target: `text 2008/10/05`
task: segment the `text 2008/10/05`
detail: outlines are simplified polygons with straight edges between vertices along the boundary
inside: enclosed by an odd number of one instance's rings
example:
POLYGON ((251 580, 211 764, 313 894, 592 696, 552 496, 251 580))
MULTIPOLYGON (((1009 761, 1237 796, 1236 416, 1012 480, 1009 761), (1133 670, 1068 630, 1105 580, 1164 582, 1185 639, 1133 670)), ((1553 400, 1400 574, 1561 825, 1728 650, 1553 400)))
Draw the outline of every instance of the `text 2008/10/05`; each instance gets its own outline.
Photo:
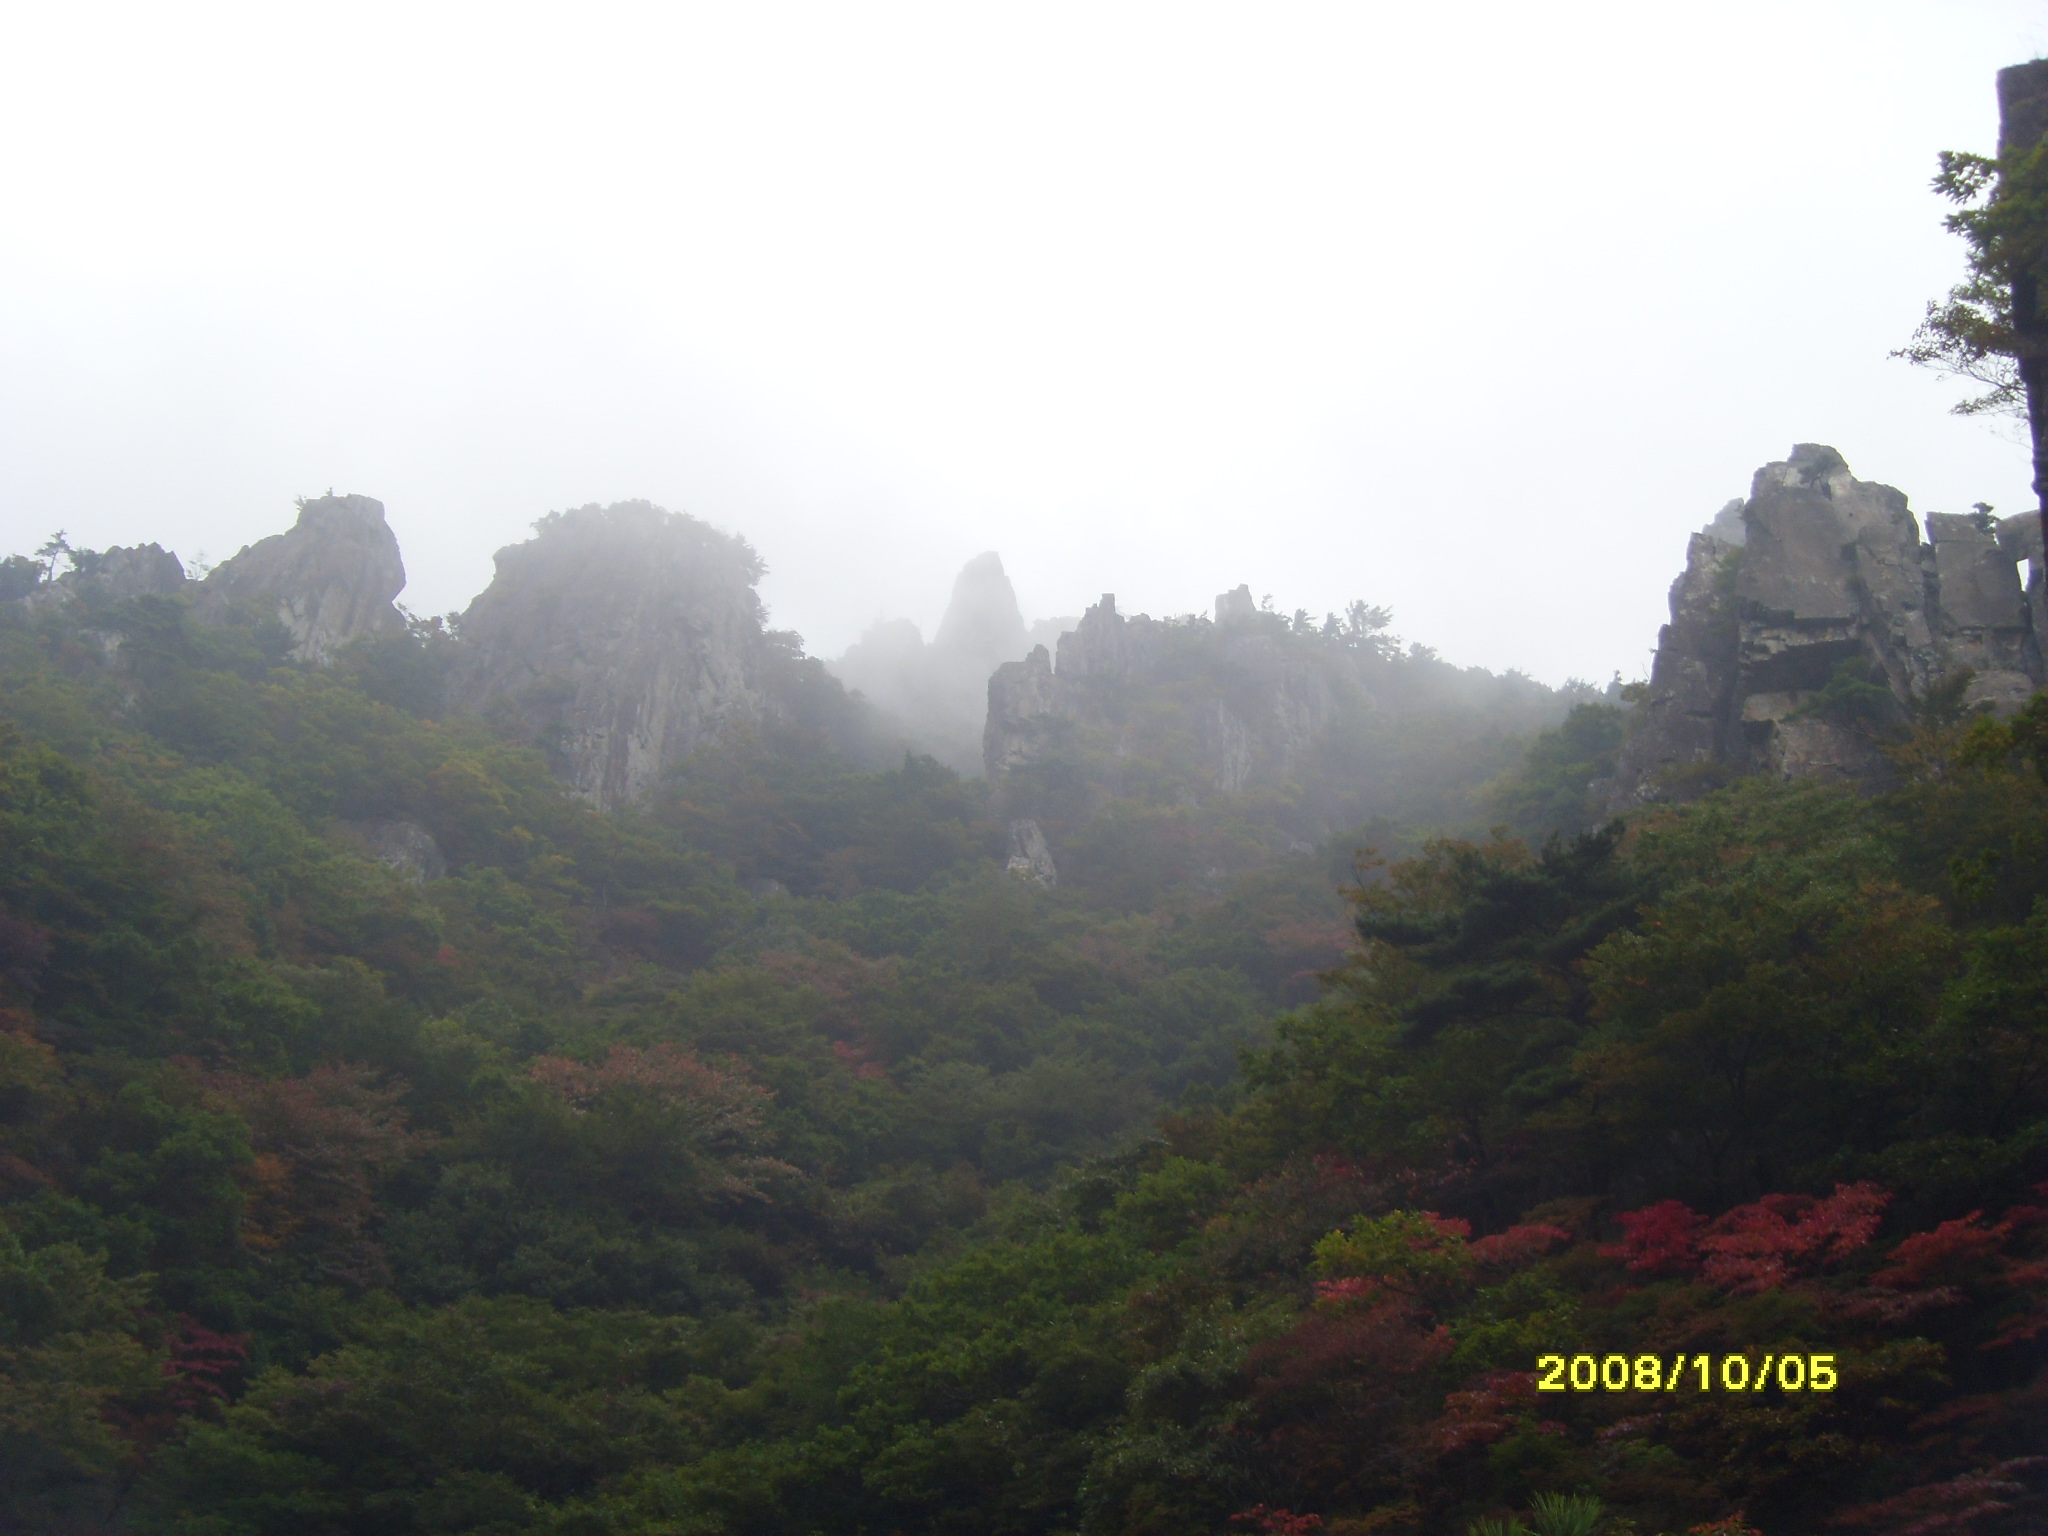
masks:
POLYGON ((1668 1363, 1659 1355, 1542 1355, 1537 1362, 1537 1390, 1548 1392, 1718 1390, 1759 1392, 1774 1384, 1784 1391, 1833 1391, 1839 1380, 1834 1354, 1771 1353, 1758 1360, 1744 1354, 1673 1356, 1668 1363))

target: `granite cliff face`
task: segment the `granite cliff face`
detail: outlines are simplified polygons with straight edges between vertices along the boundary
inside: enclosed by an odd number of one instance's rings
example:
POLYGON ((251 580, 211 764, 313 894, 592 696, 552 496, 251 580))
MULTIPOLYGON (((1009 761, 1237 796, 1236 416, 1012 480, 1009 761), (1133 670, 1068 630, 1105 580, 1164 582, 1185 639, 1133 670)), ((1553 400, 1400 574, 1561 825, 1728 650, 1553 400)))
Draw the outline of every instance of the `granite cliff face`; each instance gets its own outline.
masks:
POLYGON ((1928 514, 1925 541, 1902 492, 1856 479, 1833 448, 1803 443, 1786 460, 1757 470, 1748 499, 1727 508, 1690 541, 1686 569, 1674 584, 1646 697, 1637 705, 1608 801, 1614 811, 1662 798, 1683 798, 1735 774, 1757 773, 1875 787, 1891 773, 1880 736, 1947 692, 1965 709, 2010 710, 2042 682, 2043 599, 2040 524, 2032 512, 1999 522, 1986 514, 1928 514), (2031 561, 2031 580, 2024 588, 2015 565, 2031 561))
POLYGON ((802 665, 793 638, 764 631, 763 610, 754 588, 764 569, 752 547, 692 517, 638 501, 551 514, 537 525, 536 538, 497 553, 495 579, 460 618, 447 700, 453 710, 510 712, 548 752, 557 769, 577 790, 604 808, 642 799, 667 770, 730 728, 790 714, 789 673, 802 665))
POLYGON ((194 616, 217 621, 238 606, 275 607, 276 615, 293 638, 293 659, 317 665, 327 665, 340 647, 357 638, 404 631, 405 621, 394 602, 407 581, 396 538, 386 522, 383 503, 363 495, 330 495, 303 502, 294 528, 249 546, 213 570, 194 590, 194 616))

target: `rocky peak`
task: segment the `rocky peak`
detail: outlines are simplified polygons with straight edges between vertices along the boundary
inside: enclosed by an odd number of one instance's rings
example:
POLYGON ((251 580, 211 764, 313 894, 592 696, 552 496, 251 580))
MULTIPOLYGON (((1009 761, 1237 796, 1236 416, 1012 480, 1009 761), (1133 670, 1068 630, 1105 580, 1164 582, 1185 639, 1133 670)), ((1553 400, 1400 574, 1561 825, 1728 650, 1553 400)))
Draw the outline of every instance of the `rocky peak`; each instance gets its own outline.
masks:
POLYGON ((1135 626, 1117 612, 1114 594, 1104 593, 1098 603, 1089 607, 1072 630, 1061 635, 1057 641, 1056 670, 1061 679, 1125 677, 1141 664, 1150 651, 1147 632, 1154 622, 1141 614, 1135 626))
POLYGON ((174 594, 183 588, 187 579, 183 566, 176 555, 153 544, 111 548, 101 553, 87 572, 81 573, 82 579, 96 584, 108 599, 118 601, 144 596, 165 596, 174 594))
POLYGON ((932 642, 934 647, 990 669, 1025 652, 1026 628, 1015 593, 996 552, 986 552, 971 559, 956 576, 948 606, 932 642))
POLYGON ((768 678, 774 662, 755 585, 765 569, 751 546, 692 517, 635 501, 555 513, 537 522, 535 538, 497 552, 494 579, 457 622, 458 652, 449 694, 459 709, 509 711, 550 748, 559 771, 584 795, 607 809, 639 799, 672 767, 734 723, 757 721, 776 711, 768 678))
POLYGON ((983 750, 994 810, 1009 823, 1011 872, 1086 885, 1111 876, 1070 837, 1120 804, 1175 828, 1175 855, 1187 878, 1209 881, 1245 859, 1308 848, 1340 827, 1359 827, 1374 818, 1445 819, 1493 771, 1502 737, 1553 726, 1586 691, 1560 692, 1525 678, 1458 668, 1380 634, 1389 616, 1361 602, 1317 625, 1256 607, 1246 584, 1217 598, 1216 617, 1125 615, 1107 593, 1048 648, 998 668, 987 684, 983 750), (1423 742, 1439 767, 1418 773, 1413 754, 1423 742))
POLYGON ((1242 583, 1230 592, 1218 594, 1214 603, 1214 622, 1220 626, 1231 623, 1252 621, 1257 617, 1258 609, 1247 584, 1242 583))
POLYGON ((362 495, 329 495, 300 503, 299 517, 291 530, 259 541, 218 566, 198 586, 194 609, 200 619, 217 620, 235 608, 274 606, 277 616, 292 637, 294 659, 324 666, 340 646, 363 636, 403 631, 405 621, 394 602, 407 581, 396 538, 386 522, 383 503, 362 495))
POLYGON ((1968 706, 2004 710, 2026 698, 2041 681, 2039 522, 2031 516, 1997 523, 1985 513, 1928 515, 1925 543, 1903 492, 1856 478, 1833 448, 1801 443, 1786 460, 1758 469, 1747 501, 1726 508, 1690 544, 1686 569, 1674 584, 1646 699, 1637 708, 1612 792, 1614 807, 1692 792, 1732 773, 1768 773, 1874 786, 1890 774, 1875 727, 1903 720, 1938 683, 1969 671, 1968 706), (2024 591, 2015 564, 2033 559, 2033 592, 2024 591), (1882 685, 1889 702, 1874 698, 1858 679, 1882 685))

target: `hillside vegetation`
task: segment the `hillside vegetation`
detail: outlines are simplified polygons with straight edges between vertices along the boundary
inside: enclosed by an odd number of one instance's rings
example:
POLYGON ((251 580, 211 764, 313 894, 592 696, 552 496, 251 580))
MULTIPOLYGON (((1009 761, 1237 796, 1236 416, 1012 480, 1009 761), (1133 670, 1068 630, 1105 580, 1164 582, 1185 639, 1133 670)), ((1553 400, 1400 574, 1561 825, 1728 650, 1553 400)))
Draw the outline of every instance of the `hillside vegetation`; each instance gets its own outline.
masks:
MULTIPOLYGON (((1225 869, 1142 861, 1107 841, 1121 824, 1172 820, 1172 795, 1074 803, 1075 880, 1054 890, 1006 876, 985 786, 919 757, 876 773, 796 723, 728 736, 635 809, 599 815, 567 792, 515 721, 435 715, 430 634, 358 642, 326 669, 291 666, 274 624, 197 625, 178 599, 0 616, 0 1530, 303 1533, 1337 1533, 2020 1532, 2040 1528, 2048 1463, 2048 701, 2009 721, 1926 728, 1899 749, 1903 786, 1877 799, 1752 779, 1623 825, 1589 826, 1587 787, 1613 766, 1616 712, 1589 702, 1525 752, 1485 758, 1503 828, 1432 837, 1388 821, 1379 864, 1344 837, 1225 869), (446 873, 377 857, 393 823, 430 834, 446 873), (1570 1390, 1576 1356, 1626 1366, 1616 1390, 1570 1390)), ((1390 766, 1434 761, 1423 736, 1375 745, 1390 766)))

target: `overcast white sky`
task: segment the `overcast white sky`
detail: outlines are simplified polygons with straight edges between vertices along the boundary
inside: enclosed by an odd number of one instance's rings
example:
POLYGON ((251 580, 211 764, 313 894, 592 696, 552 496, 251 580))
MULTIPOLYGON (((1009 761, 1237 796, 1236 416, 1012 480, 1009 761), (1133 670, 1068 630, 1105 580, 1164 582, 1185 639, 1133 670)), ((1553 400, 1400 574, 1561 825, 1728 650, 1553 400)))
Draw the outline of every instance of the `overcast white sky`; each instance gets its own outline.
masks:
POLYGON ((58 526, 89 547, 150 540, 217 560, 291 521, 293 495, 352 490, 384 499, 406 556, 415 611, 459 609, 490 577, 490 555, 551 508, 641 495, 744 534, 765 554, 773 615, 829 656, 884 614, 934 627, 956 567, 985 547, 1001 551, 1029 615, 1073 612, 1112 589, 1124 611, 1186 612, 1237 582, 1318 613, 1363 596, 1448 657, 1557 679, 1642 673, 1688 533, 1796 440, 1825 441, 1926 510, 2029 504, 2018 439, 1944 414, 1954 388, 1885 358, 1960 268, 1928 184, 1938 149, 1992 147, 1995 69, 2048 51, 2042 3, 1233 5, 400 5, 6 5, 0 27, 0 547, 26 549, 58 526))

